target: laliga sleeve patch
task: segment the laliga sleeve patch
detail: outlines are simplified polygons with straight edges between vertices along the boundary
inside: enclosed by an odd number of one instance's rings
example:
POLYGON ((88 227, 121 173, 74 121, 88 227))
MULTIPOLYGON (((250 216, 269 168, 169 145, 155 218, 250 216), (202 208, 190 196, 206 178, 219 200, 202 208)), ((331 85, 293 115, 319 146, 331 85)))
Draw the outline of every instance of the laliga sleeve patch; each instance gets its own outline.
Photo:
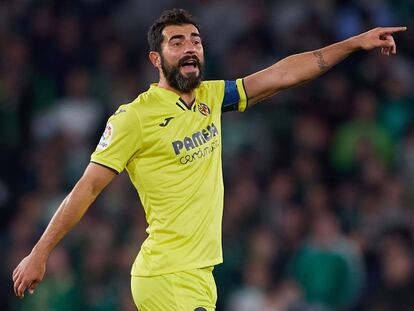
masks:
POLYGON ((109 122, 106 126, 106 127, 103 134, 102 134, 101 138, 97 147, 97 150, 103 150, 107 148, 110 144, 114 133, 114 128, 112 124, 110 123, 109 122))

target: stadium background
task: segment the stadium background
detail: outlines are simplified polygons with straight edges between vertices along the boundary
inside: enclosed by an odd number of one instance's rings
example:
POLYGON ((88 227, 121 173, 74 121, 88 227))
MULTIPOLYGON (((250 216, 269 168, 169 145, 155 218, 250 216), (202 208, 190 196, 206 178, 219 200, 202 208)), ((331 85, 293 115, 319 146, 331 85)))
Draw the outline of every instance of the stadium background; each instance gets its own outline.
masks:
POLYGON ((59 204, 83 171, 103 129, 106 118, 121 104, 130 101, 158 78, 147 58, 146 31, 154 19, 166 8, 181 7, 189 9, 200 21, 206 55, 206 79, 234 79, 256 71, 290 54, 317 48, 377 26, 409 26, 409 32, 396 35, 398 57, 382 57, 378 51, 356 54, 319 79, 270 99, 244 114, 229 113, 223 117, 223 145, 224 175, 226 188, 223 233, 225 263, 214 269, 219 293, 218 310, 234 311, 355 310, 414 310, 413 234, 414 230, 414 133, 413 110, 414 3, 410 0, 310 1, 299 0, 263 1, 210 0, 182 1, 73 0, 69 1, 2 0, 0 8, 0 310, 133 310, 129 286, 130 266, 145 236, 145 219, 137 197, 125 174, 120 175, 99 198, 80 223, 50 256, 47 275, 35 295, 19 301, 12 294, 11 272, 20 259, 31 249, 59 204))

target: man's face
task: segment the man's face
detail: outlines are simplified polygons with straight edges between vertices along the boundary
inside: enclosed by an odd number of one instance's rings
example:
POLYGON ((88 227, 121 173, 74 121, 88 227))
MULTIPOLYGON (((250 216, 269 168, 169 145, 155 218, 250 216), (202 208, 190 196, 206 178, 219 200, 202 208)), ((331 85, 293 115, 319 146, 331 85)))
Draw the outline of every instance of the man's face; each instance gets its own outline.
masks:
POLYGON ((204 65, 204 56, 201 38, 197 29, 193 24, 186 24, 184 25, 172 25, 165 27, 162 33, 164 38, 161 48, 160 59, 161 57, 161 69, 167 81, 171 86, 179 91, 186 93, 190 92, 201 84, 204 65))

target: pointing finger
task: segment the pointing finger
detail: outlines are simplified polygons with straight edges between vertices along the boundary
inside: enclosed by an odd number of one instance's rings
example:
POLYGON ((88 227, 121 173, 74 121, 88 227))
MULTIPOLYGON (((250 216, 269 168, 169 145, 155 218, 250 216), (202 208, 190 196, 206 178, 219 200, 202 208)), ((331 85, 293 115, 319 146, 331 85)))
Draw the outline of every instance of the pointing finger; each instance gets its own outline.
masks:
POLYGON ((388 27, 380 28, 380 33, 382 34, 391 33, 402 32, 407 30, 407 27, 403 26, 405 27, 388 27))

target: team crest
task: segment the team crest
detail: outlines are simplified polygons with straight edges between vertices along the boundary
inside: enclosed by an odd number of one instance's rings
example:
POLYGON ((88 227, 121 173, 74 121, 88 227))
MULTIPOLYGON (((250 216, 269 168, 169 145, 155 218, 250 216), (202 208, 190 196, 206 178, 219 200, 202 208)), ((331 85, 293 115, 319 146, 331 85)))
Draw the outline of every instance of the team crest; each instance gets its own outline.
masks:
POLYGON ((113 125, 110 123, 109 122, 106 126, 106 127, 103 134, 102 134, 101 138, 97 147, 98 150, 103 150, 107 148, 109 146, 112 139, 113 134, 114 130, 113 125))
POLYGON ((210 108, 205 104, 200 102, 198 106, 198 109, 201 114, 205 116, 208 116, 210 113, 210 108))

